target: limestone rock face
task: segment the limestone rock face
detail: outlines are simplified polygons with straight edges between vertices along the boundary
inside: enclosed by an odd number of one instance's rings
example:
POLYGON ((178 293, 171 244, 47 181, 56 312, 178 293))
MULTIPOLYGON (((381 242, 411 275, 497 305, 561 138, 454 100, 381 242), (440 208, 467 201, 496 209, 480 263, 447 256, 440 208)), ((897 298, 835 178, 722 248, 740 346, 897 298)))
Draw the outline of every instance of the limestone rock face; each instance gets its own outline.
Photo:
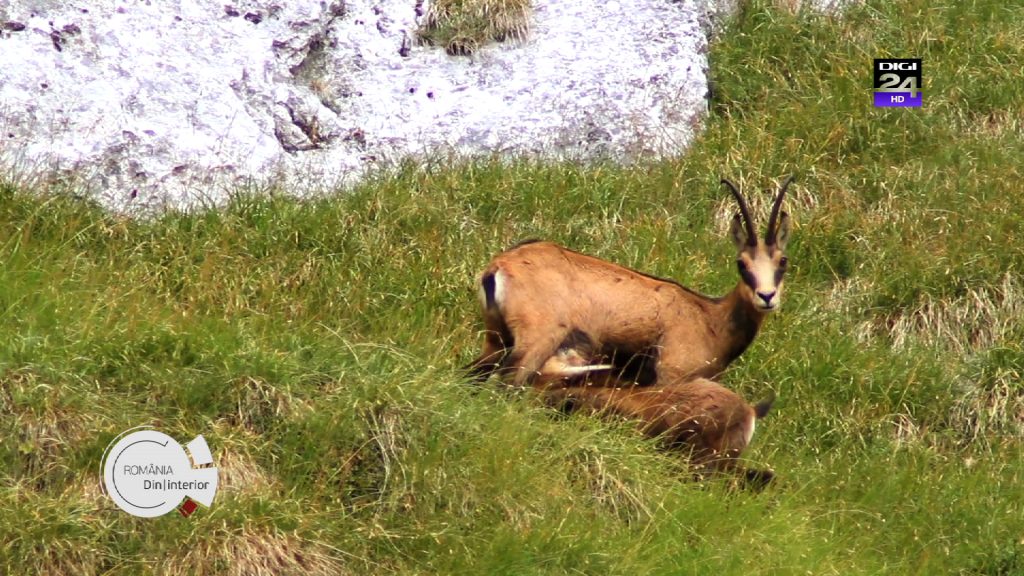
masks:
POLYGON ((525 41, 487 46, 470 57, 450 56, 439 48, 417 44, 415 34, 426 8, 416 0, 255 0, 159 2, 155 0, 11 0, 0 5, 0 168, 18 175, 70 180, 113 209, 130 211, 218 202, 239 184, 276 182, 295 194, 308 194, 353 182, 368 170, 412 156, 496 154, 583 158, 602 156, 624 161, 678 152, 688 143, 705 109, 706 39, 699 20, 703 13, 692 1, 535 0, 530 34, 525 41))

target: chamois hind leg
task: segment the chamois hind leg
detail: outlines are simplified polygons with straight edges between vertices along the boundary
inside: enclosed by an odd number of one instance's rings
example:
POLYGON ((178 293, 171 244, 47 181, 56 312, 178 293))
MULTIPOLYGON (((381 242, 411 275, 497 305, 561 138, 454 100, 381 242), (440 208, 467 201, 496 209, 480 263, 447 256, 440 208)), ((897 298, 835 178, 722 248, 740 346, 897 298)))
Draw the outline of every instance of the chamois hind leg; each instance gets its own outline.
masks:
POLYGON ((498 369, 509 353, 509 349, 497 331, 489 330, 485 332, 482 354, 463 368, 469 375, 474 382, 482 382, 498 369))
POLYGON ((511 375, 511 384, 518 387, 530 386, 536 378, 545 362, 554 355, 570 331, 565 328, 560 329, 532 330, 526 335, 517 335, 513 348, 502 368, 503 373, 511 375))
POLYGON ((545 405, 566 414, 578 412, 588 414, 616 414, 622 416, 629 416, 628 411, 623 410, 618 404, 622 399, 621 391, 605 387, 584 386, 554 387, 548 387, 540 390, 545 405))
POLYGON ((579 400, 578 395, 582 389, 575 387, 542 387, 540 390, 542 400, 546 406, 566 414, 574 413, 579 407, 579 400))

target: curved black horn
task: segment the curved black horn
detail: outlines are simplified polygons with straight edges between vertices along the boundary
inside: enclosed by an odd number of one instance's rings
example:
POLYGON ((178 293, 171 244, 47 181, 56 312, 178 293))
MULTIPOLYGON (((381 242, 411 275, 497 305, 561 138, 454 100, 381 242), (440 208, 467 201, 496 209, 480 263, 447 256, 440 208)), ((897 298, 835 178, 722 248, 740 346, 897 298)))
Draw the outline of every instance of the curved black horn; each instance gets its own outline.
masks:
POLYGON ((726 185, 731 191, 733 195, 739 204, 740 212, 744 221, 747 232, 747 244, 753 246, 757 246, 757 238, 755 229, 746 202, 735 185, 726 178, 722 178, 721 183, 726 185))
POLYGON ((777 222, 780 211, 781 204, 786 191, 791 182, 795 179, 795 175, 790 175, 783 183, 773 205, 764 242, 768 245, 772 245, 776 243, 777 235, 777 222))

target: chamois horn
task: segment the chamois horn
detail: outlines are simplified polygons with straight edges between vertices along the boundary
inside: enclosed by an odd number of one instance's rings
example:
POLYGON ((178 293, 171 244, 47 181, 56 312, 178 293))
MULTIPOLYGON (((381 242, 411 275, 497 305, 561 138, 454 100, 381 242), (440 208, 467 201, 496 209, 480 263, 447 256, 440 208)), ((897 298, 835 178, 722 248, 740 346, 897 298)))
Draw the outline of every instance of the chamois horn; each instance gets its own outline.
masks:
POLYGON ((770 246, 775 244, 777 239, 778 225, 778 218, 782 201, 789 185, 795 179, 795 175, 790 175, 781 186, 772 208, 765 239, 765 243, 770 246))
POLYGON ((750 214, 749 209, 745 200, 735 185, 726 178, 722 178, 720 182, 729 188, 739 204, 740 212, 744 221, 747 232, 747 245, 752 246, 757 246, 757 241, 756 232, 750 214))

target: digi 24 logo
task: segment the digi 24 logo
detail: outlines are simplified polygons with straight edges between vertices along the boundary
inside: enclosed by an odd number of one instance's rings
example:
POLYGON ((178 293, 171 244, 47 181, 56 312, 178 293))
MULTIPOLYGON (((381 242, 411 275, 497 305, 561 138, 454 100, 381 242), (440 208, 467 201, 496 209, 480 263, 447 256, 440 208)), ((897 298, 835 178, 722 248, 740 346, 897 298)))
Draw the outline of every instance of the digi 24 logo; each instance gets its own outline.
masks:
POLYGON ((922 59, 874 59, 874 107, 922 107, 922 59))

